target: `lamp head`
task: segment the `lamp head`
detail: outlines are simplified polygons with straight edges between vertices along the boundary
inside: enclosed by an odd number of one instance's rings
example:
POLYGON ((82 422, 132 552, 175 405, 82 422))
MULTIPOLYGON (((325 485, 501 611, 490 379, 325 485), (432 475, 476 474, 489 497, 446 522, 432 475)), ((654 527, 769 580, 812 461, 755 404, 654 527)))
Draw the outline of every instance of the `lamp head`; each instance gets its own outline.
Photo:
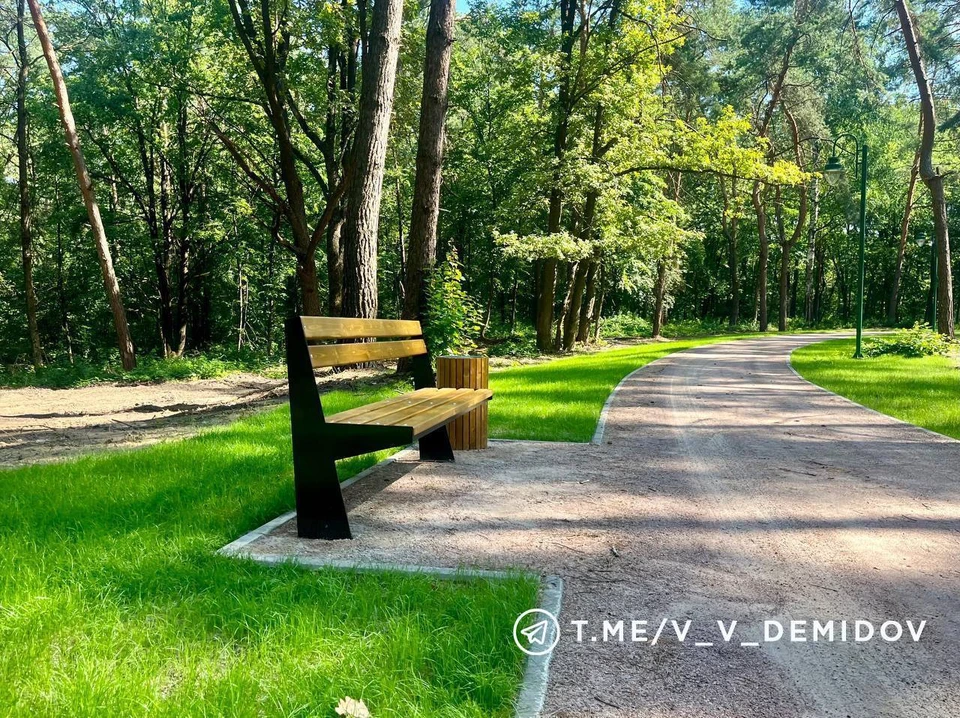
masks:
POLYGON ((844 174, 844 169, 839 159, 835 154, 828 159, 823 171, 824 176, 828 184, 832 187, 837 185, 844 174))

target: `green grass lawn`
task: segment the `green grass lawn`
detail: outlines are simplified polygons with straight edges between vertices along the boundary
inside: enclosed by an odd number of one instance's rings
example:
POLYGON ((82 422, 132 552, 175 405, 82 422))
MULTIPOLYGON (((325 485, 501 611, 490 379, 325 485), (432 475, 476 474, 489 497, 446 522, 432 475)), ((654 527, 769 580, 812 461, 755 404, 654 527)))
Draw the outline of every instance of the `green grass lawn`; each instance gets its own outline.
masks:
MULTIPOLYGON (((0 473, 0 715, 332 716, 337 700, 347 695, 363 699, 376 717, 509 716, 524 664, 510 637, 515 615, 534 605, 537 587, 533 579, 457 582, 387 573, 377 575, 267 567, 215 555, 215 549, 293 506, 288 414, 285 406, 191 438, 128 452, 108 453, 59 464, 32 466, 0 473)), ((720 339, 702 339, 639 346, 496 372, 492 377, 491 434, 496 437, 589 441, 608 392, 630 371, 671 352, 720 339)), ((384 387, 351 393, 326 393, 323 403, 330 413, 382 398, 397 389, 384 387)), ((369 456, 342 462, 341 477, 352 475, 381 457, 369 456)))
MULTIPOLYGON (((364 699, 375 716, 507 716, 519 682, 523 659, 509 637, 517 613, 535 604, 536 584, 532 578, 461 583, 397 574, 360 575, 330 571, 318 573, 289 567, 271 568, 214 555, 216 548, 293 506, 289 429, 286 410, 273 410, 197 437, 129 452, 105 454, 62 464, 35 466, 0 473, 0 715, 48 716, 229 715, 333 716, 337 700, 347 695, 364 699)), ((389 390, 326 396, 325 403, 333 411, 380 398, 389 390)), ((378 458, 371 456, 344 462, 343 475, 355 473, 378 458)))
POLYGON ((791 362, 798 373, 809 381, 875 410, 945 435, 960 439, 960 370, 956 357, 933 356, 917 358, 887 355, 856 360, 851 358, 854 350, 854 340, 829 340, 793 351, 791 362))

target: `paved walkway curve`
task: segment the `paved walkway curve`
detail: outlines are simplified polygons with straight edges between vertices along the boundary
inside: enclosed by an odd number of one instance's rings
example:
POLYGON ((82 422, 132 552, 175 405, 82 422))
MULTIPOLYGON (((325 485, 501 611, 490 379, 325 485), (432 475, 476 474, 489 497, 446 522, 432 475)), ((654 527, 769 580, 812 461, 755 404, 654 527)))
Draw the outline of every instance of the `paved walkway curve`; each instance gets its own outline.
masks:
POLYGON ((604 440, 613 454, 641 457, 648 492, 657 494, 664 512, 639 522, 635 549, 644 552, 632 605, 606 599, 607 587, 584 590, 569 579, 564 620, 579 612, 592 619, 598 612, 654 619, 678 617, 714 623, 701 639, 720 641, 715 619, 739 619, 752 639, 763 638, 759 623, 766 619, 872 620, 928 620, 920 642, 770 643, 758 647, 665 645, 624 647, 616 664, 604 659, 611 645, 562 645, 554 659, 547 707, 557 716, 595 714, 653 716, 960 716, 960 444, 877 414, 810 385, 792 373, 788 363, 790 350, 823 337, 777 337, 709 346, 669 356, 624 382, 612 401, 604 440))
POLYGON ((319 562, 376 562, 427 566, 524 567, 563 577, 562 638, 553 655, 544 717, 616 716, 701 718, 950 717, 960 716, 960 443, 884 417, 806 383, 788 368, 790 350, 824 337, 808 335, 733 341, 670 355, 625 379, 611 401, 602 445, 496 442, 489 451, 460 453, 455 464, 421 464, 401 459, 383 467, 347 492, 355 541, 299 542, 290 522, 249 545, 260 556, 296 556, 319 562), (927 621, 920 641, 870 642, 763 643, 762 625, 765 619, 823 621, 857 621, 927 621), (682 644, 666 633, 658 644, 602 641, 601 622, 624 620, 627 639, 631 620, 647 620, 651 637, 662 618, 694 621, 682 644), (716 620, 739 621, 732 642, 724 644, 716 620), (580 643, 571 629, 572 620, 590 620, 580 643))

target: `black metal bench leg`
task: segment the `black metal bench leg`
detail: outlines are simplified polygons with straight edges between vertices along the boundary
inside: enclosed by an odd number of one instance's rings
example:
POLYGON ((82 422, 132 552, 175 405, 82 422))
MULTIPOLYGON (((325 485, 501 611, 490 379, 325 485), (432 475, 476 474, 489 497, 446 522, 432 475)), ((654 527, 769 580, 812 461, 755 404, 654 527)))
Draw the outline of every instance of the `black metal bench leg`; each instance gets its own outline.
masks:
POLYGON ((299 462, 295 454, 295 482, 298 536, 302 538, 317 539, 348 539, 352 538, 334 459, 322 451, 314 449, 301 456, 299 462))
POLYGON ((455 460, 452 448, 450 443, 448 431, 446 426, 443 426, 430 433, 425 435, 419 439, 420 460, 434 462, 443 461, 447 461, 451 462, 455 460))

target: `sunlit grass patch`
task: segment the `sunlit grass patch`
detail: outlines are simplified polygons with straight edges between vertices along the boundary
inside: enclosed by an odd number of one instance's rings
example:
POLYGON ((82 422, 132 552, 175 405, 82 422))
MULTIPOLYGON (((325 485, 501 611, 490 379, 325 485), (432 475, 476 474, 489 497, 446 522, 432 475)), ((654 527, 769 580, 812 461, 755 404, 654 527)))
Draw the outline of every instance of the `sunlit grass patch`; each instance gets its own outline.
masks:
MULTIPOLYGON (((60 464, 27 467, 0 473, 0 707, 19 715, 311 715, 328 716, 344 695, 362 698, 376 716, 507 716, 521 678, 522 658, 510 639, 514 616, 534 604, 537 587, 534 578, 456 582, 392 573, 374 575, 265 566, 215 555, 215 549, 293 506, 288 413, 283 407, 192 438, 129 452, 109 453, 60 464)), ((325 395, 325 405, 331 413, 388 396, 391 388, 325 395)), ((341 476, 353 475, 386 454, 342 461, 341 476)))
POLYGON ((827 341, 807 346, 792 352, 791 363, 799 374, 815 384, 883 413, 942 434, 960 439, 960 367, 956 356, 907 357, 896 355, 885 355, 857 360, 852 358, 855 345, 853 339, 827 341))

